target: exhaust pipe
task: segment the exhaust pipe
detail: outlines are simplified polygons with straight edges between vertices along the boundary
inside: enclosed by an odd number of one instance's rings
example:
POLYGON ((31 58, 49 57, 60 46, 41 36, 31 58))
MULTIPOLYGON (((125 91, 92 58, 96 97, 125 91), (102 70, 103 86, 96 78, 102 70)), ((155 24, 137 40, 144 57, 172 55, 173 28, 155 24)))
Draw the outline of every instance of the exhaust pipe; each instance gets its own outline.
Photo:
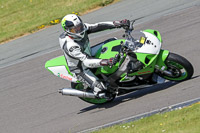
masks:
POLYGON ((64 89, 59 89, 59 93, 62 93, 62 95, 74 96, 84 98, 96 98, 96 97, 93 93, 85 92, 78 90, 70 88, 62 88, 64 89))

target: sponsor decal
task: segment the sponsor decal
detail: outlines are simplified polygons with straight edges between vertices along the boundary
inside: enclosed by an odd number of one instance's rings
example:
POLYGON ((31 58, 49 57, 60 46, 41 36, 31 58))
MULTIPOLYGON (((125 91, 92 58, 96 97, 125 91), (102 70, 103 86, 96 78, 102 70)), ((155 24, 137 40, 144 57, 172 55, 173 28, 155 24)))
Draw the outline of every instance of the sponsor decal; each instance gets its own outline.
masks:
POLYGON ((71 52, 74 50, 80 48, 77 46, 73 46, 68 50, 71 52))
POLYGON ((151 41, 149 40, 146 41, 147 44, 151 44, 151 41))
POLYGON ((148 71, 144 72, 138 72, 138 74, 143 74, 150 73, 152 71, 148 71))
POLYGON ((72 78, 59 73, 58 72, 58 77, 68 80, 72 81, 72 78))
POLYGON ((92 63, 88 65, 91 67, 99 66, 98 65, 98 63, 92 63))

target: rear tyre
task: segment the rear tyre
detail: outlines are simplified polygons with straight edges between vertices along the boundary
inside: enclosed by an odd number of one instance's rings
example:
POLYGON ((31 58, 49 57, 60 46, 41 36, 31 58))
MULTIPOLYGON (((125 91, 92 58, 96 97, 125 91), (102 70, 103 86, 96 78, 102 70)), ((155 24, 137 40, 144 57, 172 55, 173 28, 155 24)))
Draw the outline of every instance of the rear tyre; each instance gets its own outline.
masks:
MULTIPOLYGON (((100 98, 92 99, 94 98, 80 98, 79 96, 80 99, 86 102, 93 104, 98 104, 98 105, 107 103, 111 102, 115 99, 116 95, 112 95, 110 99, 100 98)), ((71 82, 71 87, 75 89, 82 90, 83 90, 83 86, 82 83, 75 83, 71 82)))
POLYGON ((168 75, 167 77, 165 74, 164 78, 169 80, 176 81, 183 81, 191 78, 194 72, 194 70, 192 65, 188 60, 181 56, 173 53, 170 53, 165 62, 165 63, 167 66, 167 71, 171 72, 173 74, 170 76, 168 75))

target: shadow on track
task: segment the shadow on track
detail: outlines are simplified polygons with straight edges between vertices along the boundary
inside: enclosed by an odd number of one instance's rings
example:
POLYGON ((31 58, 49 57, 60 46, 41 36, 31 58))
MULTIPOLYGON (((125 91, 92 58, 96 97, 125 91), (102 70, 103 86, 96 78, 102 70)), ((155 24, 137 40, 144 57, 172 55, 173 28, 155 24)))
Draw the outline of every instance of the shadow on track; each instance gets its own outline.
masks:
POLYGON ((124 102, 130 101, 131 100, 136 99, 148 94, 164 90, 175 85, 179 83, 180 82, 174 82, 170 81, 162 84, 158 84, 151 87, 146 88, 132 92, 129 93, 115 98, 112 102, 100 105, 93 105, 88 107, 81 110, 80 111, 78 114, 80 114, 97 108, 105 108, 103 109, 111 108, 115 106, 124 102))
POLYGON ((200 77, 200 75, 196 75, 198 76, 195 76, 188 80, 190 80, 195 79, 200 77))
MULTIPOLYGON (((182 82, 167 81, 169 82, 167 82, 160 84, 155 85, 151 87, 149 87, 135 91, 129 93, 121 96, 116 97, 112 102, 103 104, 101 105, 93 105, 88 107, 81 110, 80 111, 78 114, 79 114, 99 108, 100 109, 105 108, 103 109, 111 108, 115 106, 124 102, 125 102, 135 99, 139 98, 145 95, 160 91, 167 89, 171 87, 180 83, 182 82)), ((187 81, 195 79, 200 77, 200 75, 197 75, 197 76, 190 78, 192 79, 187 80, 187 81)))

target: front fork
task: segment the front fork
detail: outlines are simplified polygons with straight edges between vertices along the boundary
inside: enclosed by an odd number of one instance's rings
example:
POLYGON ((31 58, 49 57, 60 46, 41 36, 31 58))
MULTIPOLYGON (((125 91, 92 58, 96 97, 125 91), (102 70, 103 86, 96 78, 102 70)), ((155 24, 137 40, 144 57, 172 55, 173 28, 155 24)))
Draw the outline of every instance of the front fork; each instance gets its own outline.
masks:
POLYGON ((161 49, 159 54, 158 57, 155 67, 155 72, 160 74, 163 75, 171 76, 173 74, 171 72, 167 71, 167 64, 166 66, 165 62, 169 54, 169 51, 167 50, 163 50, 161 49))

